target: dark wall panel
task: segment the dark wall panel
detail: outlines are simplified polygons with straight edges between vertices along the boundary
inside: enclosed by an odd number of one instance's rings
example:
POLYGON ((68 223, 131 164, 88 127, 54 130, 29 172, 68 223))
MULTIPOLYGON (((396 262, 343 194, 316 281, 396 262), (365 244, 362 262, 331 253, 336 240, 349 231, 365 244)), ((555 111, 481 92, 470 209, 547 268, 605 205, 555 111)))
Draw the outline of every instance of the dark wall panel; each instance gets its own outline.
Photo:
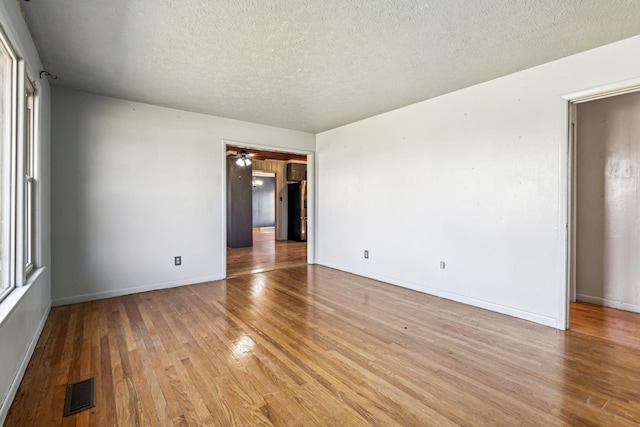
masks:
POLYGON ((227 158, 227 246, 233 248, 252 246, 252 170, 250 166, 246 167, 240 167, 235 162, 236 158, 227 158))

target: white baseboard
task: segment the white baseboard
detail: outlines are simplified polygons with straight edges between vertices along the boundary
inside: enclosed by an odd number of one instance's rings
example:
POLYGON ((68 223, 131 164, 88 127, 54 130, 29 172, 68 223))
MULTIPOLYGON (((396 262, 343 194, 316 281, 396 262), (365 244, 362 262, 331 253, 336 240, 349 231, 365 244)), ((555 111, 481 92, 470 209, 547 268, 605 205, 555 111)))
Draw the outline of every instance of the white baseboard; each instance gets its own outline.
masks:
POLYGON ((41 320, 35 333, 34 334, 27 350, 11 385, 5 398, 0 407, 0 425, 3 425, 6 419, 8 412, 17 392, 32 356, 36 346, 47 320, 52 306, 49 304, 41 320))
POLYGON ((59 306, 115 297, 144 292, 156 290, 176 287, 224 279, 224 277, 214 276, 209 277, 201 277, 181 280, 148 285, 120 289, 108 291, 104 291, 73 296, 68 297, 58 298, 52 301, 52 306, 59 306))
POLYGON ((640 313, 640 305, 632 304, 611 300, 605 298, 597 297, 592 296, 583 294, 577 294, 576 297, 577 301, 580 301, 595 304, 618 309, 633 312, 640 313))
POLYGON ((360 271, 336 264, 324 262, 320 260, 316 260, 317 264, 369 278, 435 296, 496 312, 551 327, 561 329, 559 319, 541 315, 510 307, 462 295, 428 287, 386 276, 373 274, 368 272, 360 271))

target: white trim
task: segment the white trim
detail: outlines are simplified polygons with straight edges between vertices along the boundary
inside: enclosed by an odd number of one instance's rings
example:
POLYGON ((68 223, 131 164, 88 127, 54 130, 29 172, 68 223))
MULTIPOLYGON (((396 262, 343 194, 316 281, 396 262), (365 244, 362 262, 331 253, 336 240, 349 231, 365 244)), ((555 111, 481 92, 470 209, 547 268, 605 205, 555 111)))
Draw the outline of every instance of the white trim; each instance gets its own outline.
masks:
POLYGON ((33 232, 35 236, 33 251, 34 261, 35 266, 42 265, 44 248, 42 244, 43 240, 42 237, 44 216, 43 207, 45 202, 43 199, 43 178, 50 184, 50 176, 44 177, 41 172, 42 163, 41 159, 42 155, 41 137, 42 133, 41 124, 42 120, 40 82, 34 82, 33 113, 33 126, 34 130, 33 139, 33 169, 35 184, 33 190, 35 195, 34 200, 33 213, 34 217, 33 232))
POLYGON ((433 296, 439 297, 484 309, 507 315, 540 324, 551 327, 561 329, 560 324, 561 319, 557 319, 494 303, 429 287, 382 275, 368 273, 336 264, 328 263, 318 260, 317 264, 346 272, 360 276, 369 278, 389 284, 409 289, 433 296))
POLYGON ((316 262, 315 256, 318 237, 316 223, 317 216, 316 177, 316 157, 315 153, 308 153, 307 156, 307 234, 307 264, 315 264, 316 262))
POLYGON ((568 250, 569 234, 568 229, 569 207, 568 203, 569 195, 568 187, 569 165, 569 114, 569 107, 570 103, 565 99, 559 98, 561 109, 558 140, 558 197, 557 201, 558 205, 558 258, 560 262, 560 277, 558 277, 558 283, 564 284, 558 288, 558 312, 555 327, 562 330, 568 329, 568 317, 569 309, 567 297, 568 295, 568 281, 569 277, 568 258, 568 250))
POLYGON ((222 238, 221 243, 223 247, 221 254, 221 274, 223 278, 227 278, 227 245, 226 247, 227 239, 227 172, 227 141, 222 140, 222 171, 221 175, 222 179, 221 198, 220 206, 222 207, 221 212, 221 216, 222 220, 221 225, 222 232, 221 233, 222 238))
POLYGON ((598 297, 582 294, 577 294, 577 300, 580 301, 603 306, 638 313, 640 313, 640 305, 621 302, 604 298, 598 297))
POLYGON ((23 279, 26 284, 28 276, 36 267, 35 246, 36 236, 36 198, 37 184, 35 180, 36 153, 35 148, 35 135, 37 131, 35 119, 36 114, 35 107, 36 92, 35 85, 26 70, 22 71, 23 87, 21 111, 22 117, 22 135, 20 140, 22 147, 22 182, 22 192, 21 211, 22 229, 21 236, 22 246, 21 251, 22 259, 21 263, 24 267, 23 279), (30 209, 27 213, 26 205, 30 204, 30 209), (25 249, 29 249, 28 254, 25 258, 25 249), (26 222, 25 216, 29 214, 26 222), (29 187, 30 193, 26 194, 29 187))
POLYGON ((10 316, 19 304, 22 299, 29 290, 31 285, 36 282, 36 281, 45 269, 45 266, 37 269, 30 274, 26 283, 22 286, 14 288, 12 290, 0 303, 0 328, 10 316))
MULTIPOLYGON (((51 308, 51 304, 49 304, 32 338, 28 348, 22 360, 5 398, 0 407, 0 425, 3 425, 5 421, 9 411, 25 373, 36 346, 48 318, 51 308)), ((20 289, 28 288, 25 286, 20 289)))
POLYGON ((59 298, 52 301, 52 306, 59 306, 109 298, 138 293, 189 285, 220 280, 224 279, 224 277, 216 276, 208 276, 206 277, 199 277, 193 278, 147 285, 137 286, 121 289, 84 294, 69 297, 59 298))
POLYGON ((17 66, 16 86, 17 92, 16 96, 15 117, 16 124, 15 141, 16 146, 15 153, 15 179, 14 183, 16 192, 15 197, 15 207, 13 213, 15 220, 15 238, 13 247, 15 251, 15 269, 14 282, 17 287, 23 286, 26 282, 26 278, 24 272, 25 267, 24 258, 24 197, 25 193, 24 176, 24 146, 25 110, 24 106, 25 82, 25 66, 23 59, 19 59, 17 66))
POLYGON ((19 287, 13 287, 11 290, 0 303, 0 327, 2 327, 5 322, 11 315, 18 306, 19 306, 20 302, 29 290, 29 286, 21 286, 19 287))
MULTIPOLYGON (((0 26, 0 45, 6 52, 11 59, 10 68, 10 101, 7 113, 9 117, 8 141, 2 140, 2 144, 8 144, 8 156, 4 161, 8 171, 0 171, 8 181, 9 186, 8 191, 3 197, 8 197, 7 209, 3 233, 7 233, 8 238, 6 242, 8 246, 6 255, 6 274, 3 270, 3 279, 7 281, 7 287, 2 289, 2 302, 6 299, 17 286, 17 254, 18 249, 16 245, 17 238, 16 229, 20 224, 16 205, 19 192, 17 186, 17 170, 19 166, 18 121, 18 113, 19 75, 19 68, 22 62, 19 58, 16 50, 4 29, 0 26)), ((19 272, 24 271, 21 265, 19 272)), ((5 135, 1 135, 3 139, 5 135)))
POLYGON ((227 224, 226 214, 227 206, 227 186, 226 177, 227 166, 226 162, 227 152, 227 145, 237 146, 275 152, 299 154, 307 156, 307 225, 307 264, 315 264, 315 248, 317 237, 315 223, 316 214, 315 185, 315 152, 313 151, 283 147, 278 147, 222 138, 222 154, 222 183, 222 215, 223 220, 222 225, 222 268, 223 278, 227 278, 226 269, 227 248, 226 244, 227 240, 226 230, 227 224))
MULTIPOLYGON (((569 131, 568 138, 568 161, 567 159, 568 174, 567 191, 568 189, 567 202, 567 231, 569 240, 567 244, 568 264, 567 263, 568 285, 568 290, 567 297, 569 302, 575 301, 576 293, 576 226, 577 222, 576 215, 576 199, 577 182, 576 178, 577 164, 577 149, 576 145, 577 139, 577 104, 570 102, 569 107, 568 127, 569 131)), ((567 327, 569 324, 569 310, 567 310, 567 327)))
MULTIPOLYGON (((575 176, 571 175, 571 163, 572 159, 569 155, 572 146, 570 138, 571 105, 624 94, 640 91, 640 77, 612 83, 561 95, 563 99, 567 101, 564 113, 564 143, 560 144, 560 177, 564 177, 564 182, 560 182, 559 189, 562 201, 559 205, 561 216, 565 218, 564 226, 562 221, 558 224, 564 228, 564 252, 562 256, 564 268, 564 288, 562 289, 560 315, 558 322, 558 329, 568 329, 570 324, 569 313, 569 305, 574 294, 576 295, 576 299, 589 298, 593 301, 597 298, 577 294, 577 290, 573 290, 570 278, 571 263, 575 264, 575 260, 569 255, 573 252, 569 246, 573 244, 570 237, 570 227, 575 227, 575 221, 571 216, 575 214, 571 204, 569 186, 573 185, 575 176)), ((612 304, 618 304, 617 309, 621 305, 636 307, 636 306, 624 303, 610 302, 612 304)), ((602 302, 593 302, 597 304, 607 305, 602 302)), ((577 146, 577 135, 574 142, 577 146)), ((602 301, 609 301, 602 299, 598 299, 602 301)), ((627 310, 636 311, 631 309, 627 310)))
POLYGON ((272 177, 275 178, 276 174, 275 172, 270 172, 257 170, 253 170, 252 172, 252 176, 268 177, 272 177))
POLYGON ((581 103, 599 99, 601 99, 633 92, 640 91, 640 77, 632 79, 613 83, 566 94, 561 97, 573 103, 581 103))

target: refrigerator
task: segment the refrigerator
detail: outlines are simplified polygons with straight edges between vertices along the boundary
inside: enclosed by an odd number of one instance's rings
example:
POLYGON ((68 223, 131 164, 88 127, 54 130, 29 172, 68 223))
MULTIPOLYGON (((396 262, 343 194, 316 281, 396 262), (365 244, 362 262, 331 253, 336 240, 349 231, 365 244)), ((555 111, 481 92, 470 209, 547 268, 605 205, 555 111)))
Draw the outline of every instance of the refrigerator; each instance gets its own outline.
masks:
POLYGON ((290 183, 288 185, 288 240, 307 242, 307 180, 298 182, 290 183))

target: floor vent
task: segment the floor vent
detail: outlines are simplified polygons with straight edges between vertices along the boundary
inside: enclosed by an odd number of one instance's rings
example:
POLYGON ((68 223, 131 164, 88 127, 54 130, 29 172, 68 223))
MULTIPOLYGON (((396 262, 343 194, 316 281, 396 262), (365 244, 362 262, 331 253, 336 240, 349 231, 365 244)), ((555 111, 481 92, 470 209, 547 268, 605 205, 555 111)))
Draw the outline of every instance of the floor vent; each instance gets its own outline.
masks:
POLYGON ((65 417, 82 411, 94 407, 96 404, 95 381, 95 377, 76 383, 67 385, 66 395, 64 409, 64 415, 65 417))

